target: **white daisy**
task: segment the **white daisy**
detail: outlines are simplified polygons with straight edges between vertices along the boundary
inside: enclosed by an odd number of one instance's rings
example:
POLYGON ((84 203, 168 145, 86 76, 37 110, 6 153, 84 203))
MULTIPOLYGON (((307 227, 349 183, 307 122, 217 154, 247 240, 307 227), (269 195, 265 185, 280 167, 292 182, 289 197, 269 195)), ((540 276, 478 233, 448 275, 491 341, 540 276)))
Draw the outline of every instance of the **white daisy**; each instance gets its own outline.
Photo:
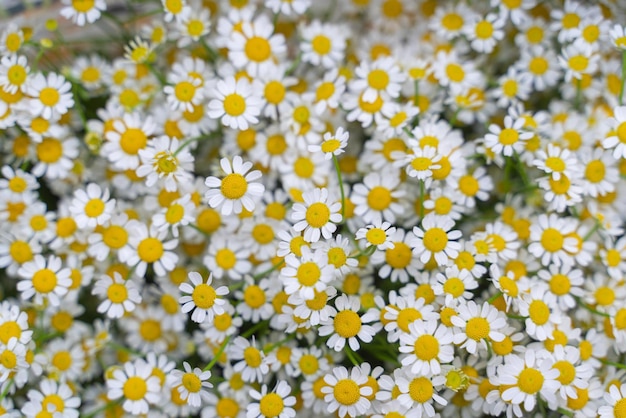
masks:
POLYGON ((261 177, 261 172, 257 170, 250 171, 252 164, 251 162, 244 162, 240 156, 235 156, 231 162, 226 158, 220 159, 220 165, 223 171, 227 175, 222 179, 211 176, 206 178, 205 185, 211 189, 205 195, 205 197, 212 208, 219 209, 223 215, 237 214, 242 212, 243 208, 249 211, 253 211, 255 207, 255 203, 254 199, 261 197, 265 189, 261 183, 253 182, 261 177))

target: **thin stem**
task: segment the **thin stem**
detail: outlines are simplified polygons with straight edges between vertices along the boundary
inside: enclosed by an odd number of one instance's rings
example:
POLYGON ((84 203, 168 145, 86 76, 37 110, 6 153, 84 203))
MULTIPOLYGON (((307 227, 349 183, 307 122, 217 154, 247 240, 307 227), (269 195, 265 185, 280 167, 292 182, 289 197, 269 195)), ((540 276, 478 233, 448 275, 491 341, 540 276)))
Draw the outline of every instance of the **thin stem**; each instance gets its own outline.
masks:
POLYGON ((212 360, 207 364, 203 370, 203 371, 207 371, 212 369, 212 368, 220 358, 229 342, 230 342, 231 336, 228 336, 223 342, 218 351, 212 360))
POLYGON ((268 354, 276 348, 291 340, 295 338, 296 334, 295 332, 285 338, 277 342, 272 344, 264 349, 263 350, 264 354, 268 354))
POLYGON ((120 403, 120 400, 114 400, 116 401, 111 401, 92 411, 91 413, 84 415, 84 418, 90 418, 94 417, 104 411, 111 408, 116 405, 120 403))
POLYGON ((359 258, 362 256, 368 256, 374 253, 377 247, 373 245, 371 245, 353 255, 348 256, 351 258, 359 258))
POLYGON ((0 395, 0 403, 2 402, 9 392, 12 386, 13 386, 14 380, 13 378, 10 378, 8 381, 6 386, 2 393, 0 395))
POLYGON ((181 144, 179 146, 173 154, 175 156, 176 156, 185 148, 190 144, 203 138, 205 137, 203 136, 195 136, 197 137, 193 137, 186 140, 181 144))
POLYGON ((345 193, 342 178, 341 172, 338 161, 337 157, 333 154, 332 157, 339 184, 341 197, 341 207, 342 223, 345 222, 345 193))
POLYGON ((301 60, 301 54, 298 54, 298 55, 291 65, 285 72, 284 76, 287 76, 292 74, 297 68, 301 60))
POLYGON ((248 338, 254 334, 254 333, 267 325, 267 321, 263 321, 256 324, 245 332, 246 333, 241 334, 242 337, 247 338, 248 338))
POLYGON ((600 362, 606 365, 615 367, 619 369, 626 369, 626 364, 619 363, 615 362, 613 362, 603 359, 599 359, 600 362))
POLYGON ((346 355, 354 366, 359 366, 362 364, 358 362, 353 351, 347 347, 343 350, 346 354, 346 355))
POLYGON ((266 276, 272 272, 279 268, 286 262, 283 258, 282 260, 274 265, 270 268, 264 271, 253 276, 254 279, 257 280, 266 276))
POLYGON ((424 210, 425 190, 425 184, 424 180, 420 180, 419 182, 420 188, 420 219, 424 219, 424 210))
POLYGON ((502 292, 497 292, 497 293, 490 297, 487 301, 487 303, 491 304, 492 303, 501 296, 503 295, 502 292))
POLYGON ((624 85, 626 82, 626 51, 622 51, 622 85, 620 86, 619 93, 619 105, 621 106, 624 102, 624 85))
POLYGON ((601 312, 592 307, 581 300, 580 297, 576 297, 575 299, 580 306, 592 313, 605 317, 609 318, 611 317, 609 314, 601 312))
POLYGON ((575 108, 575 109, 581 112, 582 100, 582 83, 581 79, 577 79, 576 86, 575 108))
POLYGON ((600 223, 597 219, 593 227, 583 238, 583 242, 587 241, 599 228, 600 227, 600 223))

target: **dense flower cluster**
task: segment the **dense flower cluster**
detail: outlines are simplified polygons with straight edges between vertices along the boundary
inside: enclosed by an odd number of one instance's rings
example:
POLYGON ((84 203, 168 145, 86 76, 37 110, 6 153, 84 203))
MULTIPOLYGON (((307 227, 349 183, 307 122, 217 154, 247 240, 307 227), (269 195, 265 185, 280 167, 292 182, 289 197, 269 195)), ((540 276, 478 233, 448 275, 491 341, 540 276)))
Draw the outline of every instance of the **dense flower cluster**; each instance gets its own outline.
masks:
POLYGON ((392 418, 508 416, 626 417, 626 104, 626 29, 619 1, 437 0, 149 0, 125 2, 128 10, 108 9, 106 0, 62 0, 57 19, 41 24, 18 20, 0 25, 0 415, 11 417, 93 417, 116 416, 253 418, 322 416, 392 418))

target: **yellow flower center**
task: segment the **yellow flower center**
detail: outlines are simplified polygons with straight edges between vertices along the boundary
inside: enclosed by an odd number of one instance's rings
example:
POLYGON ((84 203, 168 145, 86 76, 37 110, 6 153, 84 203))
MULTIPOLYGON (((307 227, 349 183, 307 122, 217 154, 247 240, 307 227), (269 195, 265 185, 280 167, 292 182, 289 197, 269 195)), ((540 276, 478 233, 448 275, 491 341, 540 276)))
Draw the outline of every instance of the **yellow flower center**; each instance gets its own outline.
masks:
POLYGON ((227 114, 231 116, 240 116, 245 112, 246 108, 246 103, 244 97, 237 93, 233 93, 228 95, 224 99, 224 109, 227 114))
POLYGON ((336 151, 340 148, 341 144, 341 142, 335 138, 331 138, 331 139, 325 141, 321 144, 321 148, 322 152, 327 153, 332 153, 336 151))
POLYGON ((127 300, 128 294, 126 287, 122 284, 118 283, 112 283, 107 290, 107 296, 110 301, 117 304, 121 303, 127 300))
POLYGON ((337 383, 333 389, 333 394, 335 399, 342 405, 348 406, 357 403, 360 398, 360 389, 356 382, 351 379, 340 379, 337 383))
POLYGON ((347 256, 344 250, 338 247, 333 247, 328 252, 328 263, 336 268, 340 268, 340 267, 344 266, 347 260, 347 256))
POLYGON ((456 31, 460 30, 464 23, 464 19, 459 14, 455 13, 448 13, 442 18, 441 23, 446 29, 452 31, 456 31))
POLYGON ((222 398, 217 401, 216 407, 216 413, 218 417, 223 418, 229 418, 237 416, 239 412, 239 405, 234 399, 230 398, 222 398))
POLYGON ((429 401, 432 397, 434 393, 434 389, 431 381, 426 377, 419 377, 412 380, 409 384, 409 394, 412 400, 419 403, 424 403, 429 401))
POLYGON ((265 61, 270 58, 271 54, 271 48, 270 44, 268 40, 261 37, 255 36, 247 40, 245 47, 245 53, 248 58, 252 61, 261 62, 265 61))
POLYGON ((118 249, 122 247, 127 243, 128 239, 128 233, 123 227, 116 225, 111 225, 103 230, 102 234, 103 242, 109 247, 113 249, 118 249))
POLYGON ((549 284, 551 292, 559 296, 565 295, 569 292, 571 287, 571 283, 569 279, 566 275, 560 274, 555 274, 550 280, 549 284))
POLYGON ((414 346, 414 352, 418 359, 425 361, 429 361, 437 358, 439 351, 439 343, 437 339, 431 335, 422 335, 415 341, 414 346))
POLYGON ((319 55, 324 55, 328 54, 331 50, 332 45, 331 41, 327 36, 323 35, 318 35, 313 38, 311 44, 312 48, 315 53, 319 55))
POLYGON ((434 253, 442 252, 446 247, 448 243, 448 237, 445 231, 442 228, 436 227, 428 230, 424 233, 423 242, 426 249, 434 253))
POLYGON ((229 174, 222 180, 220 188, 222 194, 227 198, 233 200, 239 199, 244 196, 248 188, 248 184, 244 177, 241 174, 233 173, 229 174))
POLYGON ((46 87, 41 90, 39 95, 39 99, 44 105, 48 107, 52 107, 58 103, 60 99, 60 93, 55 89, 50 87, 46 87))
POLYGON ((389 82, 389 76, 386 71, 379 69, 375 69, 368 74, 368 82, 369 86, 377 90, 384 90, 388 86, 389 82))
POLYGON ((250 285, 252 286, 247 287, 244 293, 244 300, 247 305, 254 309, 258 309, 264 304, 266 300, 266 296, 263 290, 259 286, 255 285, 250 285))
POLYGON ((574 380, 576 373, 575 367, 568 361, 562 360, 563 361, 558 361, 552 366, 560 372, 558 379, 562 385, 567 385, 571 384, 574 380))
POLYGON ((33 255, 30 247, 27 242, 21 241, 14 241, 9 248, 9 253, 15 262, 16 261, 18 264, 22 264, 33 259, 33 255))
POLYGON ((534 394, 540 391, 542 387, 544 382, 544 378, 540 371, 533 368, 526 368, 518 375, 518 385, 521 391, 528 394, 534 394))
POLYGON ((36 151, 38 159, 42 162, 48 164, 57 162, 63 154, 63 149, 60 141, 56 139, 52 138, 43 138, 42 142, 37 144, 36 151))
POLYGON ((550 311, 546 303, 540 300, 534 300, 530 303, 529 310, 529 314, 531 321, 538 325, 544 325, 549 319, 550 311))
POLYGON ((593 160, 586 165, 585 172, 585 176, 590 182, 595 183, 599 183, 604 179, 606 170, 605 165, 601 160, 593 160))
POLYGON ((95 218, 99 216, 104 212, 105 208, 105 203, 101 199, 97 198, 93 198, 88 201, 85 206, 85 213, 88 217, 95 218))
POLYGON ((569 58, 568 63, 569 68, 570 68, 575 71, 580 72, 585 71, 583 70, 587 69, 589 63, 589 59, 584 56, 580 55, 576 55, 569 58))
POLYGON ((456 83, 463 81, 465 77, 465 72, 463 68, 459 64, 451 63, 446 66, 446 74, 448 78, 452 81, 456 83))
POLYGON ((120 141, 120 146, 123 151, 127 154, 132 155, 136 155, 140 149, 146 148, 147 141, 147 137, 145 133, 140 129, 136 128, 128 128, 121 134, 120 141))
POLYGON ((285 96, 286 92, 284 85, 280 82, 275 80, 267 83, 265 87, 264 93, 268 103, 276 105, 282 102, 285 96))
POLYGON ((382 186, 374 186, 369 192, 367 198, 367 202, 369 207, 377 211, 382 211, 389 207, 389 206, 393 200, 391 193, 388 189, 382 186))
POLYGON ((0 364, 9 370, 15 368, 17 365, 17 356, 11 351, 7 349, 1 353, 0 356, 0 364))
POLYGON ((316 228, 321 228, 329 222, 330 218, 330 211, 327 205, 323 203, 319 202, 315 202, 308 207, 306 211, 305 218, 307 222, 311 227, 316 228))
POLYGON ((383 244, 386 240, 386 235, 385 231, 380 228, 372 228, 367 231, 365 236, 367 241, 371 244, 374 245, 379 245, 383 244))
POLYGON ((172 204, 167 210, 165 214, 165 220, 170 224, 175 224, 183 219, 185 213, 183 205, 177 204, 172 204))
POLYGON ((504 145, 511 145, 517 142, 519 138, 519 135, 517 131, 513 129, 509 128, 504 128, 501 132, 499 136, 499 142, 504 145))
POLYGON ((199 377, 195 373, 188 372, 183 375, 182 380, 182 386, 190 392, 195 393, 200 391, 202 387, 202 383, 199 377))
POLYGON ((7 345, 10 339, 14 337, 18 339, 21 337, 22 332, 20 326, 14 321, 8 321, 0 325, 0 341, 5 345, 7 345))
MULTIPOLYGON (((589 401, 589 396, 588 389, 583 389, 576 387, 573 388, 576 390, 577 399, 570 398, 568 395, 567 402, 567 409, 578 410, 583 409, 589 401)), ((618 415, 614 412, 615 417, 618 417, 618 415)), ((626 415, 621 415, 622 418, 626 415)))
POLYGON ((461 177, 459 181, 459 190, 467 196, 473 197, 478 193, 479 189, 479 184, 477 180, 471 175, 466 175, 461 177))
POLYGON ((615 300, 615 295, 614 290, 605 286, 603 286, 598 288, 595 292, 594 296, 596 301, 598 305, 604 306, 608 306, 612 304, 615 300))
POLYGON ((483 20, 478 23, 475 28, 475 33, 478 39, 484 40, 489 39, 490 39, 493 34, 494 30, 493 26, 490 22, 483 20))
POLYGON ((541 244, 543 248, 550 252, 555 252, 561 250, 563 246, 564 238, 562 234, 558 230, 554 228, 548 228, 543 231, 541 238, 541 244))
POLYGON ((278 394, 274 393, 269 393, 262 397, 260 401, 259 406, 261 414, 265 417, 276 417, 280 415, 284 408, 284 403, 282 398, 278 394))
POLYGON ((183 81, 176 84, 174 91, 175 96, 179 101, 184 102, 190 102, 194 97, 196 92, 196 88, 191 82, 183 81))
POLYGON ((326 100, 330 98, 335 92, 335 87, 333 83, 331 82, 322 82, 316 90, 316 97, 315 101, 318 102, 322 100, 326 100))
POLYGON ((465 290, 464 284, 462 280, 456 277, 450 278, 444 283, 443 288, 444 292, 451 295, 455 298, 459 298, 463 294, 465 290))
POLYGON ((227 248, 222 249, 218 250, 215 257, 217 265, 221 268, 225 270, 232 269, 235 265, 237 261, 237 257, 233 251, 227 248))
POLYGON ((260 351, 254 347, 247 347, 244 351, 243 356, 244 354, 244 360, 247 364, 249 366, 253 368, 257 368, 262 364, 262 359, 260 351))
POLYGON ((580 21, 580 16, 579 16, 575 13, 567 13, 563 16, 562 20, 562 24, 564 29, 570 29, 575 28, 579 25, 580 21))
POLYGON ((71 367, 72 363, 72 359, 70 353, 67 351, 61 351, 56 353, 55 353, 53 357, 51 362, 53 366, 57 369, 62 372, 67 370, 71 367))
POLYGON ((161 241, 155 238, 149 237, 140 242, 137 248, 138 255, 141 260, 148 263, 152 263, 160 259, 164 252, 163 245, 161 241))
POLYGON ((154 341, 161 337, 162 332, 161 328, 161 324, 158 320, 148 319, 141 323, 139 328, 139 332, 142 338, 147 341, 154 341))
POLYGON ((345 310, 337 313, 334 319, 334 328, 338 335, 343 338, 350 338, 356 336, 359 332, 361 328, 362 324, 361 319, 357 313, 353 311, 349 310, 345 310))
POLYGON ((412 253, 411 249, 408 245, 403 242, 394 242, 394 248, 387 249, 385 253, 385 260, 388 265, 395 269, 402 269, 409 265, 411 261, 412 257, 412 253))
POLYGON ((216 315, 214 318, 214 325, 217 330, 223 332, 227 330, 231 327, 232 321, 232 317, 229 313, 225 313, 220 315, 216 315))
POLYGON ((100 70, 95 67, 90 67, 92 66, 85 68, 81 74, 81 80, 82 80, 87 83, 92 83, 97 82, 100 78, 100 70))
POLYGON ((55 273, 50 269, 44 268, 34 273, 32 280, 33 288, 39 293, 48 293, 52 292, 57 285, 57 277, 55 273))
POLYGON ((9 81, 9 83, 13 85, 18 86, 22 85, 26 79, 27 73, 25 69, 22 65, 17 64, 10 67, 7 73, 7 77, 9 81))
POLYGON ((136 376, 132 376, 124 383, 123 388, 123 393, 126 398, 132 401, 137 401, 142 399, 146 394, 148 389, 147 384, 145 380, 141 378, 136 376))
POLYGON ((529 68, 530 72, 536 75, 542 75, 547 71, 549 66, 548 62, 545 58, 541 57, 535 57, 530 61, 529 66, 529 68))
POLYGON ((466 326, 466 333, 468 337, 476 341, 478 341, 488 337, 490 331, 490 327, 489 323, 485 318, 481 317, 475 317, 468 320, 466 326))
POLYGON ((314 285, 320 279, 321 275, 321 271, 315 262, 305 262, 300 265, 297 270, 296 276, 298 281, 301 285, 310 287, 314 285))

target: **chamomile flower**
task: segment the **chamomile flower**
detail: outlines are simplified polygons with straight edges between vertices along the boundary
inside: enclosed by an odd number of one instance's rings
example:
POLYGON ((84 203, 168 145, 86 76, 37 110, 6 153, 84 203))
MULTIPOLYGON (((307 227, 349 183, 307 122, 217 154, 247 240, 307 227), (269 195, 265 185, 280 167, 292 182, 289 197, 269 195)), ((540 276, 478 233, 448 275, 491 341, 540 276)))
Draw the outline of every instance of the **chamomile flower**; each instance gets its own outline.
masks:
POLYGON ((195 210, 194 202, 191 201, 191 194, 185 194, 184 196, 174 201, 166 208, 162 209, 152 217, 152 225, 159 230, 170 230, 176 239, 179 235, 179 227, 188 225, 195 220, 194 215, 195 210))
POLYGON ((435 319, 430 321, 415 321, 409 324, 409 333, 404 333, 400 335, 400 344, 399 351, 407 355, 401 361, 403 366, 410 366, 411 373, 427 376, 440 374, 441 368, 441 364, 449 363, 454 359, 453 336, 451 329, 442 324, 439 324, 435 319))
POLYGON ((264 375, 268 373, 269 369, 264 351, 258 348, 254 340, 250 341, 238 335, 229 347, 229 358, 235 362, 234 367, 234 372, 240 372, 244 382, 262 382, 264 375))
POLYGON ((393 248, 394 245, 391 238, 397 229, 388 222, 379 221, 356 230, 355 237, 357 241, 361 240, 366 243, 366 248, 370 246, 376 246, 377 249, 382 251, 393 248))
POLYGON ((562 264, 572 264, 572 259, 569 254, 577 252, 578 240, 570 235, 576 230, 576 224, 574 219, 568 218, 560 218, 555 214, 542 214, 538 218, 530 227, 530 244, 528 248, 529 252, 536 257, 541 259, 541 263, 546 266, 553 262, 558 266, 562 264))
POLYGON ((502 40, 504 36, 503 28, 506 22, 502 15, 491 13, 483 18, 477 16, 469 20, 465 24, 464 31, 473 49, 478 52, 488 54, 492 52, 498 42, 502 40))
POLYGON ((324 134, 322 143, 318 145, 316 144, 308 145, 308 151, 312 153, 323 152, 327 160, 337 156, 345 152, 345 149, 348 143, 349 136, 349 132, 345 131, 342 127, 339 127, 334 134, 328 131, 324 134))
POLYGON ((175 369, 170 372, 170 385, 176 388, 182 400, 184 400, 192 407, 197 407, 201 406, 203 402, 207 402, 209 392, 206 390, 214 386, 207 380, 212 376, 210 371, 204 371, 197 367, 192 368, 187 361, 183 362, 184 371, 175 369))
POLYGON ((248 128, 250 124, 256 124, 262 107, 262 99, 256 95, 255 90, 251 84, 244 78, 237 80, 233 77, 218 81, 210 96, 215 97, 209 102, 208 109, 208 117, 215 119, 220 119, 222 124, 231 128, 244 130, 248 128))
POLYGON ((74 192, 74 197, 69 208, 74 218, 76 223, 79 228, 93 228, 97 225, 103 225, 110 219, 116 204, 116 200, 110 198, 110 194, 108 189, 103 189, 95 183, 89 183, 85 189, 79 189, 74 192))
POLYGON ((264 384, 261 388, 260 392, 253 389, 250 390, 250 397, 256 401, 248 404, 246 414, 246 418, 292 418, 296 416, 296 412, 293 407, 297 404, 295 396, 290 396, 291 389, 288 383, 283 380, 279 380, 272 392, 268 392, 268 387, 264 384))
POLYGON ((297 257, 293 254, 289 254, 285 259, 286 266, 281 269, 280 275, 284 285, 285 292, 289 295, 296 294, 305 300, 310 300, 314 298, 316 291, 321 292, 325 290, 328 284, 333 278, 333 268, 323 258, 323 254, 319 251, 313 252, 306 247, 302 249, 302 257, 297 257))
POLYGON ((62 8, 59 13, 67 19, 72 21, 79 26, 83 26, 87 23, 93 23, 100 18, 102 12, 104 12, 107 8, 106 0, 63 0, 62 3, 66 6, 62 8))
POLYGON ((514 121, 511 117, 507 115, 504 120, 504 128, 494 124, 489 126, 490 133, 486 135, 484 140, 485 144, 492 152, 509 157, 516 153, 522 153, 525 148, 525 142, 533 137, 533 133, 522 130, 525 122, 523 118, 519 118, 514 121))
POLYGON ((332 319, 322 322, 318 331, 320 336, 324 336, 331 335, 327 342, 327 346, 337 351, 343 350, 347 341, 352 350, 356 351, 360 348, 359 339, 365 343, 371 342, 381 324, 368 325, 368 323, 373 322, 377 319, 378 314, 374 310, 370 310, 363 315, 358 314, 361 304, 360 300, 353 296, 348 296, 344 294, 335 299, 335 306, 337 310, 332 319))
POLYGON ((454 344, 461 344, 461 348, 465 348, 470 353, 476 354, 479 344, 482 348, 486 348, 489 341, 501 341, 505 336, 502 331, 506 325, 506 320, 503 314, 491 305, 485 302, 482 307, 478 305, 473 301, 469 301, 465 304, 462 304, 457 307, 458 314, 452 317, 451 321, 453 325, 462 329, 462 331, 454 335, 454 344))
POLYGON ((49 256, 47 260, 41 255, 37 254, 32 261, 24 263, 19 269, 17 273, 22 279, 17 285, 17 289, 20 293, 22 298, 26 300, 33 299, 34 303, 41 306, 45 301, 49 303, 53 306, 59 306, 61 302, 61 298, 67 293, 72 282, 70 278, 70 272, 69 268, 63 266, 61 259, 53 255, 49 256))
POLYGON ((129 246, 119 252, 119 259, 135 269, 135 274, 141 277, 145 274, 148 264, 152 265, 155 273, 159 276, 164 276, 169 271, 173 270, 178 259, 178 255, 173 251, 179 242, 175 239, 166 241, 165 239, 168 234, 166 230, 159 231, 154 226, 149 227, 144 223, 136 221, 128 225, 130 234, 129 241, 129 246))
POLYGON ((191 318, 193 322, 202 323, 207 320, 211 323, 214 319, 214 315, 221 315, 225 312, 223 307, 227 302, 222 298, 229 293, 227 286, 216 287, 212 286, 212 276, 210 273, 206 283, 198 272, 190 272, 188 277, 191 284, 185 282, 178 287, 183 294, 178 300, 182 305, 182 312, 187 313, 193 311, 191 318))
POLYGON ((342 218, 340 213, 341 206, 341 202, 329 203, 328 189, 324 188, 318 188, 302 194, 303 204, 297 202, 293 207, 292 218, 295 222, 294 228, 296 232, 304 231, 304 239, 308 242, 317 242, 322 237, 328 239, 337 228, 337 223, 341 222, 342 218))
POLYGON ((618 106, 613 110, 614 116, 609 120, 613 128, 607 136, 602 142, 603 147, 608 150, 612 150, 615 159, 626 158, 626 106, 618 106))
POLYGON ((111 129, 105 133, 105 137, 108 141, 104 143, 101 149, 101 154, 106 156, 115 168, 122 170, 135 169, 139 167, 141 163, 139 151, 146 148, 150 138, 154 133, 156 129, 156 125, 150 116, 144 117, 138 113, 125 113, 121 120, 117 119, 113 121, 111 129))
POLYGON ((415 227, 413 229, 416 239, 412 242, 413 252, 419 254, 419 258, 422 263, 427 263, 433 257, 439 265, 446 265, 449 258, 456 258, 461 247, 461 244, 455 241, 462 236, 461 231, 453 230, 454 222, 451 218, 438 216, 433 214, 430 214, 425 216, 421 223, 421 228, 415 227))
POLYGON ((332 413, 337 411, 338 416, 342 418, 346 416, 354 417, 365 414, 372 404, 367 398, 373 392, 372 388, 366 385, 368 378, 361 371, 358 367, 354 367, 348 372, 347 368, 343 367, 336 367, 329 373, 324 376, 324 381, 325 385, 321 388, 321 392, 325 394, 324 399, 327 405, 327 413, 332 413))
POLYGON ((552 367, 554 362, 546 355, 540 351, 528 349, 523 356, 506 356, 503 363, 497 367, 497 381, 499 385, 508 387, 502 393, 502 399, 515 405, 523 405, 525 411, 530 412, 534 409, 538 395, 550 403, 554 404, 556 400, 555 394, 559 386, 557 379, 560 371, 552 367))
POLYGON ((100 313, 105 313, 107 317, 114 319, 123 317, 128 312, 132 312, 135 308, 142 300, 137 284, 131 279, 124 279, 118 272, 114 272, 112 277, 107 275, 103 275, 96 282, 91 293, 104 300, 98 306, 97 311, 100 313))
POLYGON ((390 98, 395 98, 399 96, 402 84, 406 77, 393 58, 388 57, 377 60, 370 64, 366 61, 362 61, 360 65, 355 70, 356 78, 348 84, 351 91, 360 93, 360 99, 367 103, 374 103, 381 95, 383 99, 390 98))
POLYGON ((550 307, 545 301, 547 297, 547 285, 544 283, 538 283, 532 286, 529 293, 522 295, 519 306, 520 314, 527 317, 525 321, 526 331, 532 337, 540 341, 545 341, 552 333, 556 325, 562 322, 562 314, 557 307, 550 307))
POLYGON ((42 380, 39 384, 39 390, 33 389, 29 390, 27 394, 28 400, 20 410, 26 417, 51 416, 58 415, 69 418, 75 418, 79 417, 79 408, 81 401, 79 397, 75 396, 70 386, 66 383, 59 383, 52 379, 47 378, 42 380))
POLYGON ((220 279, 227 277, 236 280, 240 280, 242 276, 250 272, 252 266, 248 259, 250 255, 250 250, 248 245, 244 241, 237 237, 227 236, 224 234, 216 234, 212 239, 206 255, 203 260, 205 265, 211 270, 214 277, 220 279))
POLYGON ((211 176, 206 178, 205 185, 211 189, 206 193, 205 197, 212 208, 219 209, 223 215, 237 214, 242 212, 243 208, 249 211, 253 211, 255 207, 255 203, 254 199, 261 197, 265 188, 261 183, 253 182, 261 177, 261 172, 257 170, 250 171, 252 164, 251 162, 244 162, 240 156, 235 156, 231 162, 226 158, 220 159, 220 165, 223 171, 227 175, 222 179, 211 176))
POLYGON ((0 62, 0 86, 5 91, 11 94, 15 94, 18 90, 23 91, 28 84, 30 69, 26 56, 16 55, 10 56, 3 56, 0 62))
POLYGON ((123 367, 114 370, 111 376, 106 380, 107 388, 107 395, 109 399, 114 400, 122 398, 124 411, 134 415, 145 414, 149 412, 151 403, 153 405, 159 402, 160 398, 161 385, 157 376, 152 375, 152 367, 142 359, 138 359, 133 362, 128 362, 124 363, 123 367))
POLYGON ((75 104, 71 92, 71 84, 62 75, 52 72, 46 76, 41 73, 36 73, 29 79, 25 89, 28 95, 33 98, 29 99, 28 111, 36 116, 40 115, 46 119, 49 119, 63 115, 75 104))
POLYGON ((354 213, 362 218, 365 222, 372 223, 382 220, 383 221, 395 222, 398 215, 402 213, 403 207, 400 199, 405 196, 405 191, 399 188, 400 182, 400 178, 393 176, 383 176, 377 173, 369 173, 363 180, 363 184, 356 184, 351 195, 351 201, 355 204, 354 213))
POLYGON ((316 66, 321 65, 328 69, 334 69, 341 61, 344 57, 346 45, 346 29, 333 24, 326 24, 322 23, 318 20, 314 20, 310 25, 303 26, 301 30, 302 41, 300 47, 302 54, 302 61, 311 63, 316 66))

